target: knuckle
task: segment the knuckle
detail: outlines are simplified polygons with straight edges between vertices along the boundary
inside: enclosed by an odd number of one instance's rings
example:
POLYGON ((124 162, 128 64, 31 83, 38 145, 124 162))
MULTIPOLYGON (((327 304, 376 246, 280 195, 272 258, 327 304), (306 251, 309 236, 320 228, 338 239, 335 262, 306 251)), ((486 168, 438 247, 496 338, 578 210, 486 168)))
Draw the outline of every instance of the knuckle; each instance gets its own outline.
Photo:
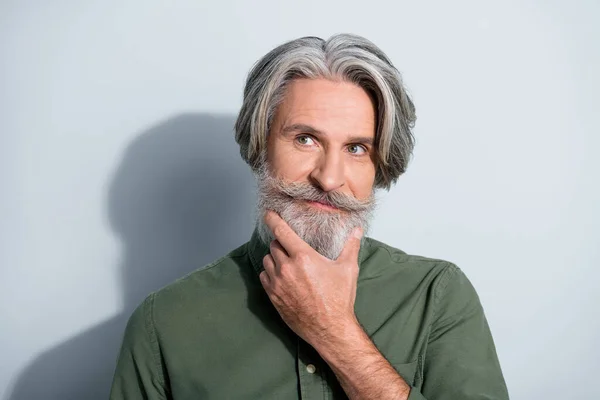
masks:
POLYGON ((303 251, 299 252, 296 255, 297 260, 301 263, 304 264, 308 263, 310 260, 310 255, 303 251))
POLYGON ((282 302, 280 297, 276 292, 272 292, 270 296, 270 299, 272 302, 276 307, 280 307, 281 306, 283 302, 282 302))
POLYGON ((283 262, 280 266, 280 273, 287 276, 287 275, 292 268, 291 264, 288 262, 283 262))

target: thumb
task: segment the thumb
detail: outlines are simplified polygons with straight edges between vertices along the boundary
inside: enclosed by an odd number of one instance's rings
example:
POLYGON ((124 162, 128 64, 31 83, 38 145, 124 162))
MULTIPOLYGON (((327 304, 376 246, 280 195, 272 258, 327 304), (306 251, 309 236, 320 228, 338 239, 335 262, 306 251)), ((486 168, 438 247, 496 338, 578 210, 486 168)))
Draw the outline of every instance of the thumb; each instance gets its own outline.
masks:
POLYGON ((338 259, 347 261, 357 262, 363 231, 361 227, 356 227, 352 232, 345 245, 338 259))

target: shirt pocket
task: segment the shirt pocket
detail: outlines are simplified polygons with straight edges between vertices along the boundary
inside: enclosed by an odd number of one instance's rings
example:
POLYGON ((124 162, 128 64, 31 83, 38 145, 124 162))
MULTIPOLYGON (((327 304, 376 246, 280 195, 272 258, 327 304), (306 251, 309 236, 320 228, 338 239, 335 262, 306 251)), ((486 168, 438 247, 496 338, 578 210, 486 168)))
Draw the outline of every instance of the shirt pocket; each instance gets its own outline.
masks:
POLYGON ((418 365, 418 359, 414 361, 407 363, 402 363, 391 361, 389 362, 392 366, 398 373, 410 386, 414 386, 418 365))

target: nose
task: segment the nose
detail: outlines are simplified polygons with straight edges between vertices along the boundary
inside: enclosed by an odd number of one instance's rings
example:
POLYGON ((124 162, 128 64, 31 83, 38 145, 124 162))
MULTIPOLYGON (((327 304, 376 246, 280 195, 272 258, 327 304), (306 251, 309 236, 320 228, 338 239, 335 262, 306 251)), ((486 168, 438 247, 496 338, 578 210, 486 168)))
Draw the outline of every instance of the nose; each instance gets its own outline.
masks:
POLYGON ((310 175, 311 180, 319 186, 323 191, 328 192, 337 190, 345 184, 344 168, 343 159, 339 153, 332 151, 324 153, 320 158, 315 167, 311 172, 310 175))

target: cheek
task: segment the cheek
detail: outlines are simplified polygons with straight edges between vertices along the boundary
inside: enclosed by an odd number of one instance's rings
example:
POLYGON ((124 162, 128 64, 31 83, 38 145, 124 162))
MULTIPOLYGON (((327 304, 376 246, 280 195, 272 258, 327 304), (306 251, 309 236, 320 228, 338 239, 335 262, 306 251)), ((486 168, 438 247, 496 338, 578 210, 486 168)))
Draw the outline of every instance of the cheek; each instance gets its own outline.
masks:
POLYGON ((268 148, 267 158, 273 174, 288 181, 296 181, 307 180, 315 162, 315 154, 297 151, 291 144, 283 141, 274 141, 268 148))
POLYGON ((369 162, 367 164, 359 163, 347 169, 348 172, 346 178, 349 188, 355 197, 360 199, 364 199, 370 196, 373 189, 375 178, 375 166, 369 162))

